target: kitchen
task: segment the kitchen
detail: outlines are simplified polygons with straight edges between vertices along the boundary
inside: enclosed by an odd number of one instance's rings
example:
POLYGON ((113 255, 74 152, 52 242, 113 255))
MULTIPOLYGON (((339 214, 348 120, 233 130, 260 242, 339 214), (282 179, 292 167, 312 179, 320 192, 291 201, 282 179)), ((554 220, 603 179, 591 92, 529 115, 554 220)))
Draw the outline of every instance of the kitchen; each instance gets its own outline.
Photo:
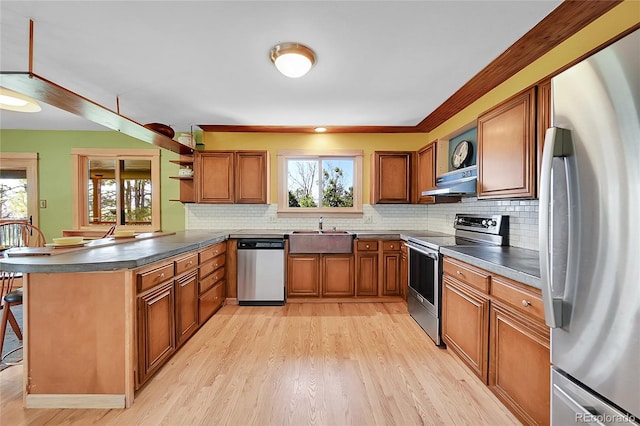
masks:
MULTIPOLYGON (((512 246, 533 249, 537 249, 537 200, 496 200, 478 201, 472 198, 456 204, 391 206, 368 204, 363 204, 363 215, 361 219, 343 219, 325 218, 325 227, 354 230, 427 229, 431 231, 452 233, 451 226, 455 213, 474 212, 503 213, 510 216, 510 242, 512 246)), ((496 104, 548 74, 548 71, 538 71, 539 75, 517 84, 517 90, 502 89, 506 95, 495 94, 485 99, 486 104, 464 110, 458 115, 427 135, 422 134, 396 135, 379 134, 369 135, 312 135, 266 134, 252 135, 233 133, 204 133, 204 144, 219 149, 264 149, 265 145, 274 151, 271 156, 274 163, 277 150, 298 146, 300 140, 308 140, 309 145, 319 140, 328 143, 327 148, 345 148, 364 149, 366 157, 376 150, 416 150, 435 139, 447 139, 469 123, 475 121, 476 117, 496 104)), ((310 219, 282 219, 278 217, 275 204, 256 206, 185 204, 184 229, 212 228, 217 229, 256 228, 279 229, 284 222, 287 228, 300 229, 316 229, 317 217, 310 219), (246 222, 238 223, 238 217, 244 217, 246 222)), ((637 24, 637 13, 635 21, 630 18, 614 27, 609 36, 602 35, 602 40, 593 44, 587 51, 615 36, 623 30, 637 24)), ((363 199, 367 199, 369 167, 365 160, 363 171, 363 199)), ((179 207, 179 203, 170 204, 163 199, 162 213, 167 216, 164 206, 170 211, 179 207)), ((272 194, 277 192, 275 175, 277 167, 271 167, 272 194)), ((11 142, 12 131, 3 130, 3 151, 7 140, 11 142)), ((45 175, 45 155, 42 149, 38 148, 42 155, 41 174, 45 175)), ((634 7, 624 3, 620 6, 631 7, 631 12, 626 14, 633 17, 634 7)), ((163 170, 173 167, 167 162, 162 165, 163 170)), ((56 229, 69 229, 69 224, 64 224, 56 229)), ((619 23, 620 16, 616 15, 614 21, 619 23)), ((29 142, 23 137, 21 143, 29 142)), ((45 224, 44 213, 41 221, 45 224)), ((61 217, 69 217, 68 213, 61 217)))

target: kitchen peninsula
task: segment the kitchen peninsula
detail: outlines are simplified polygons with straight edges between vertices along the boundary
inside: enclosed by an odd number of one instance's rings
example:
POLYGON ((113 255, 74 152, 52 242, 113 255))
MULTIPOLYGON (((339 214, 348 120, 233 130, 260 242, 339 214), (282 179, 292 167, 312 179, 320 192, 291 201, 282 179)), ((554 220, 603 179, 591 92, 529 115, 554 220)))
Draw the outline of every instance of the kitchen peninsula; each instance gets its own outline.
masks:
MULTIPOLYGON (((213 313, 222 299, 216 289, 224 290, 224 280, 216 285, 214 265, 206 269, 211 272, 199 284, 197 273, 199 263, 215 265, 220 244, 227 240, 228 234, 214 231, 186 231, 166 236, 47 256, 9 257, 1 259, 2 271, 24 273, 24 405, 28 408, 123 408, 132 405, 135 390, 142 385, 139 373, 147 365, 149 374, 160 368, 153 363, 162 361, 172 354, 181 338, 169 337, 167 342, 154 337, 170 336, 168 329, 174 330, 189 315, 174 315, 181 302, 181 294, 174 289, 190 286, 196 293, 184 293, 185 302, 198 303, 198 285, 208 281, 211 287, 199 294, 202 311, 213 313), (136 345, 140 342, 149 350, 143 352, 153 358, 140 364, 136 353, 136 345), (141 311, 154 318, 154 330, 145 330, 141 311), (140 339, 146 331, 150 339, 140 339)), ((196 306, 195 315, 196 327, 185 327, 185 333, 193 333, 198 325, 198 310, 196 306)))

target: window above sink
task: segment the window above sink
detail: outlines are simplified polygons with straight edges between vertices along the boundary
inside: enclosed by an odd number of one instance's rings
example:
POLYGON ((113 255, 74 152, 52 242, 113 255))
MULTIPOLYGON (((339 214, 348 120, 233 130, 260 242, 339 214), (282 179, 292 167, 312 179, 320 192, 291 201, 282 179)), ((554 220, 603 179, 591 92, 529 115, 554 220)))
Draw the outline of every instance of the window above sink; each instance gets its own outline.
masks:
POLYGON ((362 164, 363 152, 359 150, 345 151, 340 150, 319 152, 309 151, 282 151, 278 153, 278 215, 288 217, 319 216, 362 216, 362 164))

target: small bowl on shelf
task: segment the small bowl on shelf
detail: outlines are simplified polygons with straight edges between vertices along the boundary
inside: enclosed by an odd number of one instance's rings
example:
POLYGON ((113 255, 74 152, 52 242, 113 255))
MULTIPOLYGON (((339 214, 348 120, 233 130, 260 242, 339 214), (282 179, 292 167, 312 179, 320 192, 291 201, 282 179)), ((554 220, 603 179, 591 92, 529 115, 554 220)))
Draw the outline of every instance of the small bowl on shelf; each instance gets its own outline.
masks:
POLYGON ((170 138, 172 138, 175 136, 175 132, 170 126, 160 123, 149 123, 144 125, 144 127, 148 129, 164 135, 170 138))

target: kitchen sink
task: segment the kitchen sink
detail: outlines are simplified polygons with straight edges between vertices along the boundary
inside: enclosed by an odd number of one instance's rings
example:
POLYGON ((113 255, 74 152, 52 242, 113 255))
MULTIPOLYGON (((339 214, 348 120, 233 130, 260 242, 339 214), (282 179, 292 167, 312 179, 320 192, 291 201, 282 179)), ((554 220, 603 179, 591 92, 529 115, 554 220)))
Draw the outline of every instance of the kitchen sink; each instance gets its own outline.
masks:
POLYGON ((343 253, 353 253, 353 243, 354 235, 346 231, 330 231, 308 230, 301 230, 299 231, 292 231, 289 235, 289 253, 295 254, 299 254, 303 253, 308 254, 318 253, 322 254, 343 253))

